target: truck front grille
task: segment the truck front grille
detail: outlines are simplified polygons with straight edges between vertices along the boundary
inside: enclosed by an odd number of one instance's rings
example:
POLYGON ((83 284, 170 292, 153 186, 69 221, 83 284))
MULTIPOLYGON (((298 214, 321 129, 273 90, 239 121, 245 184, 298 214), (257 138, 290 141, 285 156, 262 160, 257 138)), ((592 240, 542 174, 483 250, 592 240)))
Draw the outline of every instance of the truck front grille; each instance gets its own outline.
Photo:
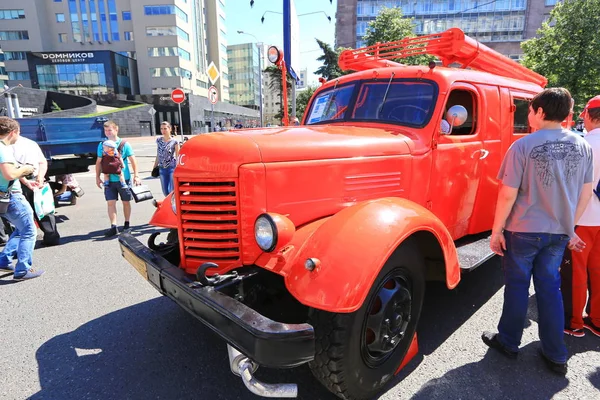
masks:
POLYGON ((231 180, 194 180, 178 181, 178 188, 179 199, 178 212, 182 234, 182 242, 184 258, 185 269, 196 267, 205 262, 216 262, 221 268, 240 261, 240 229, 238 199, 238 184, 236 179, 231 180))

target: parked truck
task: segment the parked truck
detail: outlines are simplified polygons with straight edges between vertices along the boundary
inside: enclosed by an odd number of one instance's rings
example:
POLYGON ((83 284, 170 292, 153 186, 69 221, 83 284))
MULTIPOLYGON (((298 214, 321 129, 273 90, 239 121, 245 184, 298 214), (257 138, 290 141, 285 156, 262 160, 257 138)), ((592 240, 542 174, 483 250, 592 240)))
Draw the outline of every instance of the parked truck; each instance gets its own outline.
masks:
POLYGON ((418 352, 417 331, 427 281, 443 281, 450 290, 458 285, 462 275, 494 256, 488 246, 499 185, 496 176, 503 156, 513 141, 530 132, 527 116, 530 99, 546 85, 546 79, 470 38, 455 27, 442 33, 346 51, 340 55, 340 68, 357 72, 324 83, 312 96, 301 126, 223 132, 194 137, 182 146, 175 172, 175 190, 158 206, 150 224, 170 230, 164 243, 158 243, 154 233, 146 246, 129 234, 119 236, 122 255, 152 285, 227 341, 231 369, 253 393, 270 397, 295 397, 298 389, 292 384, 265 384, 252 375, 258 366, 288 368, 307 363, 318 381, 342 399, 368 399, 382 391, 418 352), (437 55, 442 65, 406 66, 394 60, 417 54, 437 55))
POLYGON ((17 119, 21 127, 21 135, 38 143, 48 161, 48 168, 47 177, 58 175, 88 171, 89 166, 95 164, 98 143, 104 139, 103 123, 108 119, 99 117, 88 117, 86 118, 23 118, 17 119))

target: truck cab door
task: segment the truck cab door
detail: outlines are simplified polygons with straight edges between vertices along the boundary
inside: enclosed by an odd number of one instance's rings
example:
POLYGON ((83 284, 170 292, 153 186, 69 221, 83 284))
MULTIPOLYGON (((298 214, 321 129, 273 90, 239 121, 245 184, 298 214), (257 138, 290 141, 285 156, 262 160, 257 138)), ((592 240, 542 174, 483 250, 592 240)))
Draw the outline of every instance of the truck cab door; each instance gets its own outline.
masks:
POLYGON ((481 168, 481 160, 485 159, 489 153, 484 149, 481 134, 481 122, 484 112, 481 105, 481 97, 476 88, 468 83, 455 83, 450 90, 443 109, 442 119, 445 119, 446 110, 455 105, 462 105, 468 111, 468 117, 464 124, 452 128, 451 134, 442 134, 442 130, 452 121, 438 121, 442 128, 436 130, 434 137, 436 145, 433 151, 433 164, 429 194, 429 207, 435 215, 441 219, 455 240, 468 234, 470 220, 472 216, 477 193, 480 182, 481 168))

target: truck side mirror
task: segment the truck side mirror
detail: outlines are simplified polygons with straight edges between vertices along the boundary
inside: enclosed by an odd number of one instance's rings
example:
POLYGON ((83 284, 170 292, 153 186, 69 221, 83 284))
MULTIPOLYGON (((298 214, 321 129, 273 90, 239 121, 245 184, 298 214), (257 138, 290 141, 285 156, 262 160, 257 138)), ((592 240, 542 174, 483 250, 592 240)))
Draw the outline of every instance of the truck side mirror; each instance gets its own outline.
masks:
POLYGON ((451 134, 453 128, 461 125, 465 123, 468 117, 468 112, 464 106, 458 105, 453 105, 446 113, 446 119, 450 125, 450 129, 448 133, 442 132, 444 134, 451 134))

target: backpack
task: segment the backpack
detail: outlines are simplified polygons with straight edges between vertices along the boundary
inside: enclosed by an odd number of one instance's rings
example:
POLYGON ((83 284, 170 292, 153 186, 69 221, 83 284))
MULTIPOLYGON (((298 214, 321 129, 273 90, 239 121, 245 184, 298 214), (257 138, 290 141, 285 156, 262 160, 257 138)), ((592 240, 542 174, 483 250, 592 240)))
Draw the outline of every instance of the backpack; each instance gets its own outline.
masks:
POLYGON ((121 174, 123 167, 123 163, 121 155, 122 154, 122 150, 126 142, 125 140, 122 140, 117 149, 116 155, 112 156, 107 155, 103 154, 101 161, 101 172, 107 174, 114 174, 118 175, 121 174))

